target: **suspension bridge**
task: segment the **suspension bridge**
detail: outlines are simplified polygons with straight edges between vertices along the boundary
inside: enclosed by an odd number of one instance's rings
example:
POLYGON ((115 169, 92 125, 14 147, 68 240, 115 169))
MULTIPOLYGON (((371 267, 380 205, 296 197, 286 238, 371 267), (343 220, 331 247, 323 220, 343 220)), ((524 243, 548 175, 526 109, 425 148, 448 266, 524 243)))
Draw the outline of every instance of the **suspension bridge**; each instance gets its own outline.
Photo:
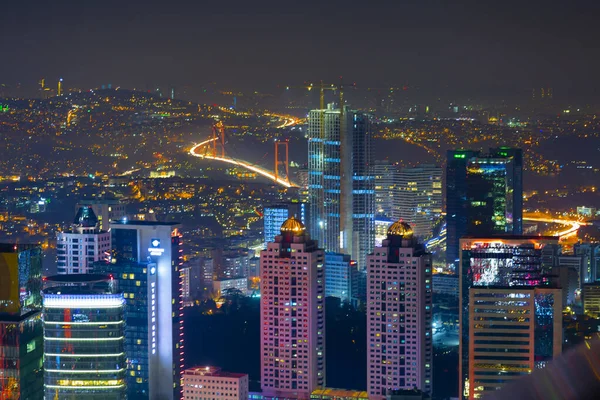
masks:
POLYGON ((193 146, 190 151, 191 155, 199 158, 213 160, 244 168, 287 188, 300 187, 290 180, 289 171, 289 142, 277 140, 274 143, 275 153, 274 172, 246 161, 228 156, 225 151, 225 127, 220 121, 212 126, 212 136, 208 139, 193 146), (280 169, 283 169, 284 174, 280 174, 280 169))

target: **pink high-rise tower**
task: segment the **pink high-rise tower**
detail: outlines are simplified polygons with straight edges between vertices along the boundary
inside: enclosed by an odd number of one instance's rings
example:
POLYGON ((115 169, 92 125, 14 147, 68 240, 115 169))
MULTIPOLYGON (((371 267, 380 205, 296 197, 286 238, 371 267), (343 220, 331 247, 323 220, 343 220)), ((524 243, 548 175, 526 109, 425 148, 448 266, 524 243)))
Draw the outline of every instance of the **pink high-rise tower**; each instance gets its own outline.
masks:
POLYGON ((267 244, 267 249, 261 252, 260 268, 261 272, 261 376, 263 394, 267 396, 290 397, 300 399, 309 399, 312 391, 319 386, 325 386, 325 293, 324 250, 317 248, 317 242, 310 239, 303 224, 292 216, 281 225, 281 235, 275 237, 275 241, 267 244))
POLYGON ((367 288, 367 349, 368 353, 367 380, 369 399, 376 400, 385 400, 388 393, 393 390, 417 388, 424 392, 432 394, 432 363, 433 357, 432 334, 432 266, 431 255, 425 251, 424 246, 417 243, 410 226, 406 223, 399 221, 391 225, 381 247, 376 247, 373 253, 367 256, 368 283, 367 288))

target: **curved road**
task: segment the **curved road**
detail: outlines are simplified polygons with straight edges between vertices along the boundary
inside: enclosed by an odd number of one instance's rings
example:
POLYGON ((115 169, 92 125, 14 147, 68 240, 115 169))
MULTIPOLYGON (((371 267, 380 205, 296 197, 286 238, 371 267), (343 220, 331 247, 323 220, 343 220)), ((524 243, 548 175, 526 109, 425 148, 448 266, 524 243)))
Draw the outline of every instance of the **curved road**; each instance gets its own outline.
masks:
POLYGON ((287 188, 298 187, 298 185, 292 182, 275 176, 272 172, 242 160, 232 158, 225 156, 226 157, 214 156, 208 152, 211 150, 206 146, 211 142, 215 140, 215 137, 194 145, 189 152, 192 156, 201 158, 214 160, 223 162, 242 167, 254 172, 266 178, 287 188))

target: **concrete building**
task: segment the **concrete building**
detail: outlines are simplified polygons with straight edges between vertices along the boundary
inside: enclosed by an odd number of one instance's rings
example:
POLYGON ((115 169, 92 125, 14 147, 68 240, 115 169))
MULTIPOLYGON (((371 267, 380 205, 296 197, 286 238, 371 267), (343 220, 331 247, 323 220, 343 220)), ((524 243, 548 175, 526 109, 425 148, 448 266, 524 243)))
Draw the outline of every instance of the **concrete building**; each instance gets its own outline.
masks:
POLYGON ((442 210, 442 169, 436 165, 423 165, 413 168, 403 168, 398 172, 393 197, 393 206, 392 217, 396 220, 401 219, 410 224, 414 231, 415 235, 424 238, 431 236, 433 227, 436 220, 440 218, 442 210))
POLYGON ((529 374, 537 368, 543 368, 562 352, 562 307, 561 290, 554 288, 528 287, 471 287, 470 292, 469 315, 468 321, 470 333, 468 345, 468 381, 464 388, 464 395, 470 399, 484 398, 485 394, 500 390, 503 386, 529 374))
POLYGON ((213 292, 218 296, 225 295, 229 291, 233 289, 240 291, 242 295, 247 295, 248 291, 248 280, 243 277, 242 278, 222 279, 218 279, 213 281, 213 292))
POLYGON ((370 119, 368 115, 347 108, 335 109, 331 103, 327 109, 310 110, 308 118, 309 196, 310 210, 310 221, 308 227, 312 236, 326 251, 347 254, 358 263, 359 269, 365 269, 366 255, 370 253, 374 247, 375 185, 371 169, 372 161, 372 136, 370 119))
POLYGON ((261 252, 261 382, 263 393, 267 396, 273 396, 298 399, 309 399, 312 392, 318 386, 325 386, 325 293, 324 250, 317 248, 317 241, 311 240, 300 220, 291 217, 281 227, 281 234, 261 252))
POLYGON ((432 257, 413 236, 413 230, 406 222, 398 221, 389 227, 387 239, 367 257, 367 363, 367 389, 370 400, 385 400, 387 394, 394 390, 417 388, 428 394, 432 392, 433 371, 432 314, 432 257))
POLYGON ((584 312, 589 315, 599 319, 600 315, 600 283, 593 283, 591 284, 585 284, 582 291, 584 312))
POLYGON ((66 231, 57 233, 57 274, 85 274, 93 272, 91 268, 93 263, 109 257, 111 247, 110 232, 99 229, 99 221, 92 208, 87 206, 84 206, 79 208, 70 229, 66 231))
POLYGON ((247 400, 249 397, 248 385, 249 383, 247 374, 225 372, 219 368, 211 367, 193 367, 185 370, 183 374, 183 400, 200 400, 204 399, 217 400, 247 400))
POLYGON ((458 298, 459 290, 459 282, 458 275, 452 274, 434 274, 432 279, 433 283, 433 292, 438 294, 454 296, 458 298))
POLYGON ((121 203, 118 199, 82 199, 77 205, 77 209, 84 207, 90 207, 98 219, 98 230, 107 231, 110 227, 110 222, 116 220, 121 220, 127 216, 125 204, 121 203))
POLYGON ((574 245, 574 254, 582 258, 584 262, 583 275, 585 283, 592 283, 600 280, 600 271, 597 270, 600 268, 600 243, 578 243, 574 245))
POLYGON ((55 275, 45 278, 43 296, 44 328, 44 394, 46 399, 63 398, 120 400, 126 398, 125 311, 124 295, 115 293, 114 281, 110 275, 85 274, 55 275))

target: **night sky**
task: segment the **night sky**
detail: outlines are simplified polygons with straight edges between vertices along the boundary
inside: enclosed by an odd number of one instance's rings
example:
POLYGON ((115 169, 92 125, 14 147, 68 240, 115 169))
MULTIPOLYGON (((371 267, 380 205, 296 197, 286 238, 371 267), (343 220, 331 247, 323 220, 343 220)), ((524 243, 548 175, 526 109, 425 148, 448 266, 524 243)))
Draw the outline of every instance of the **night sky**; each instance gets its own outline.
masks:
POLYGON ((213 81, 223 88, 268 90, 278 85, 294 85, 306 80, 338 81, 338 76, 362 86, 376 86, 408 84, 432 95, 445 91, 460 95, 479 96, 530 91, 532 87, 553 87, 556 92, 575 96, 593 93, 600 82, 600 24, 596 21, 600 11, 600 2, 591 0, 553 1, 524 0, 516 1, 456 0, 334 1, 242 1, 92 0, 58 1, 4 1, 0 7, 0 83, 34 85, 42 76, 51 81, 63 76, 67 85, 86 88, 108 83, 131 88, 152 85, 202 85, 213 81))

